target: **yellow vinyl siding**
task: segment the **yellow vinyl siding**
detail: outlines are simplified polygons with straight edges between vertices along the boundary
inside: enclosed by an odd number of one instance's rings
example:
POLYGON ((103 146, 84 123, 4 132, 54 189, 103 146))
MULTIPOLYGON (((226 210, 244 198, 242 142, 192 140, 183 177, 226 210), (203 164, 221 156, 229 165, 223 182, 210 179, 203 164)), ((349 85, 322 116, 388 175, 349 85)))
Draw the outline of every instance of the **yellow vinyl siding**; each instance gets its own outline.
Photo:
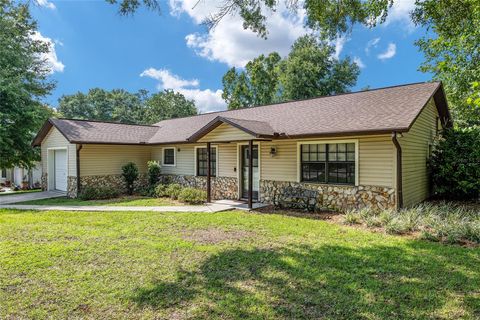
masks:
POLYGON ((221 177, 232 177, 236 178, 238 173, 234 171, 237 165, 237 145, 233 143, 229 144, 222 144, 218 145, 218 175, 221 177))
POLYGON ((140 173, 146 173, 147 163, 150 159, 151 153, 151 147, 145 146, 112 145, 95 145, 85 144, 80 152, 80 176, 104 175, 121 174, 122 172, 122 166, 129 162, 134 162, 138 167, 140 173))
POLYGON ((253 136, 243 131, 228 124, 222 124, 201 138, 198 142, 217 142, 234 141, 249 140, 254 138, 253 136))
MULTIPOLYGON (((161 172, 164 174, 187 175, 195 175, 195 147, 206 147, 205 143, 201 144, 184 144, 172 145, 156 146, 152 148, 151 155, 152 159, 162 164, 162 149, 172 147, 176 148, 176 153, 175 166, 162 166, 161 172)), ((237 160, 236 144, 212 144, 212 147, 218 148, 217 157, 218 176, 229 177, 236 177, 237 173, 233 170, 236 168, 237 160)))
POLYGON ((260 171, 262 180, 287 181, 297 181, 297 141, 278 140, 276 141, 261 142, 261 169, 260 171), (270 152, 272 146, 276 146, 277 154, 273 157, 271 157, 270 152))
POLYGON ((76 145, 69 143, 67 139, 54 127, 52 127, 47 135, 46 135, 41 144, 42 173, 48 173, 48 148, 67 148, 68 168, 68 176, 76 176, 76 145))
POLYGON ((419 116, 408 133, 403 133, 403 138, 398 138, 402 148, 403 193, 403 200, 406 207, 414 205, 428 198, 429 194, 429 176, 427 167, 427 163, 429 148, 429 144, 431 144, 436 133, 436 124, 438 113, 433 98, 424 109, 419 116))
POLYGON ((163 148, 175 148, 175 166, 162 166, 161 170, 162 174, 189 175, 194 175, 194 144, 181 144, 177 145, 168 145, 156 146, 152 148, 151 155, 152 159, 162 164, 163 148))
MULTIPOLYGON (((357 139, 359 146, 359 184, 377 186, 394 187, 394 147, 389 135, 384 136, 366 137, 344 137, 336 139, 310 139, 307 141, 317 141, 321 143, 324 141, 357 139)), ((297 140, 290 141, 284 140, 261 142, 261 179, 265 180, 286 181, 298 181, 298 170, 299 166, 297 152, 297 140), (270 150, 272 146, 277 146, 277 154, 273 157, 270 156, 270 150)))

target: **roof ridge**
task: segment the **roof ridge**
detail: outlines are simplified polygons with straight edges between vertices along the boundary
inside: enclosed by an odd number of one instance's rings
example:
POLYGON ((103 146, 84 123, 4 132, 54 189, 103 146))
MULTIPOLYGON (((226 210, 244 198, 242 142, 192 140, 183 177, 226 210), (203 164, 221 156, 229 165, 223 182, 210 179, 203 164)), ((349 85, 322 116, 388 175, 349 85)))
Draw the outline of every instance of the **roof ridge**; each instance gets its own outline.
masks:
POLYGON ((155 125, 159 125, 163 122, 181 119, 193 118, 201 116, 210 115, 228 112, 233 112, 233 111, 250 109, 270 106, 290 103, 295 102, 314 100, 315 99, 328 98, 346 95, 376 91, 390 89, 400 87, 431 83, 440 83, 440 81, 422 81, 416 82, 390 86, 371 89, 366 90, 362 90, 340 93, 332 95, 325 95, 308 98, 278 102, 267 104, 259 105, 248 107, 243 107, 236 109, 228 110, 222 110, 189 116, 167 119, 163 120, 159 122, 155 123, 155 125))
POLYGON ((55 118, 53 117, 49 119, 56 120, 60 120, 77 121, 88 122, 105 123, 116 124, 120 125, 137 126, 142 126, 147 127, 158 128, 160 127, 156 125, 136 124, 124 123, 112 121, 94 120, 83 119, 65 118, 55 118))

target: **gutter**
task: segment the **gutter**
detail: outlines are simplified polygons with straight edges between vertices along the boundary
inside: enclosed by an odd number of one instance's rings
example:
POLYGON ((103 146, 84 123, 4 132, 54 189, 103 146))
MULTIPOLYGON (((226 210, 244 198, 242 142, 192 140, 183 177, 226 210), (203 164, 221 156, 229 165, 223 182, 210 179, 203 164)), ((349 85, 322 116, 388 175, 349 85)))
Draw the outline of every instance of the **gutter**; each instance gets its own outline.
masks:
POLYGON ((392 133, 392 141, 396 148, 396 175, 397 205, 397 209, 399 209, 403 208, 403 191, 402 174, 403 176, 402 169, 402 149, 397 139, 397 134, 399 134, 395 131, 393 132, 392 133))
POLYGON ((77 181, 77 198, 80 191, 80 184, 81 186, 80 179, 80 151, 83 147, 83 145, 81 144, 79 144, 77 149, 76 150, 76 172, 77 178, 76 183, 77 181))

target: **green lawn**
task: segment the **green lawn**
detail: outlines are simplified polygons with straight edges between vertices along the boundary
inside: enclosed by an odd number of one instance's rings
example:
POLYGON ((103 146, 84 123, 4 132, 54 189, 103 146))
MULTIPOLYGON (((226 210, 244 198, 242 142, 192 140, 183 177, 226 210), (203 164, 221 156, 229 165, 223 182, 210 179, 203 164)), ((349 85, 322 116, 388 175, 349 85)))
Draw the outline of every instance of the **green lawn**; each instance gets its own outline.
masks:
POLYGON ((142 319, 301 319, 480 319, 480 248, 467 248, 381 234, 311 219, 267 214, 255 214, 237 211, 212 214, 196 213, 114 212, 39 212, 3 210, 0 214, 0 319, 37 318, 142 319))
POLYGON ((11 192, 0 192, 0 196, 14 195, 27 193, 38 192, 43 191, 40 189, 34 189, 30 190, 22 190, 11 192))
POLYGON ((99 206, 103 205, 108 206, 175 206, 182 205, 182 203, 172 200, 168 198, 153 198, 134 196, 126 196, 118 198, 103 200, 89 200, 73 199, 64 197, 36 200, 21 202, 16 204, 37 205, 60 205, 83 206, 99 206))

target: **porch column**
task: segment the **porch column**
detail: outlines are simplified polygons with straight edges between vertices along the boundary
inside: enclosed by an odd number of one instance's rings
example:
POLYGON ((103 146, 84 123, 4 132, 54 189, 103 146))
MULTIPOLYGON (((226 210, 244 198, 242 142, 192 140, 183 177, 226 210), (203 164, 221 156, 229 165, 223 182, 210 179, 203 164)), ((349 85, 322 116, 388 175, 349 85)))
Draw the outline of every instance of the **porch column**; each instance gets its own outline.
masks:
POLYGON ((211 143, 209 142, 207 142, 207 202, 210 203, 211 201, 211 143))
POLYGON ((248 178, 248 208, 251 209, 253 208, 253 140, 249 140, 249 157, 248 178))

